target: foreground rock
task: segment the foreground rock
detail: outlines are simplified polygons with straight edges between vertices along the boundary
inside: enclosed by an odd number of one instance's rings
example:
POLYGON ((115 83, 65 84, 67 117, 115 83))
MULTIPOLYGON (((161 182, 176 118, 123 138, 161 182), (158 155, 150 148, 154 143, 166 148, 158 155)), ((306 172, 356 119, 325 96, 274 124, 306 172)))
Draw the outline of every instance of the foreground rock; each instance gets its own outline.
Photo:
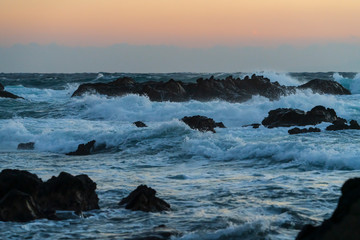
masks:
POLYGON ((298 89, 310 89, 315 93, 324 94, 343 95, 349 95, 352 93, 347 89, 342 86, 342 85, 335 81, 329 80, 325 80, 315 79, 310 81, 305 84, 298 86, 298 89))
POLYGON ((73 176, 67 173, 62 173, 57 177, 53 177, 45 183, 34 174, 24 171, 13 169, 6 169, 0 172, 0 221, 28 221, 40 218, 56 219, 55 210, 68 210, 78 212, 85 211, 99 208, 97 195, 95 191, 97 185, 86 175, 73 176))
POLYGON ((23 98, 21 97, 16 95, 4 90, 4 86, 0 83, 0 97, 3 98, 13 98, 11 99, 23 98))
POLYGON ((304 111, 298 109, 284 108, 280 108, 275 110, 271 110, 266 118, 261 122, 264 126, 269 128, 280 127, 303 126, 310 125, 314 125, 318 124, 322 122, 335 122, 338 118, 335 111, 332 109, 321 106, 317 106, 305 113, 304 111))
POLYGON ((33 142, 29 142, 27 143, 22 143, 18 144, 17 149, 20 150, 33 150, 35 145, 35 143, 33 142))
POLYGON ((360 178, 354 178, 346 181, 340 190, 342 194, 339 200, 337 207, 334 212, 330 218, 326 220, 319 226, 305 225, 295 240, 344 240, 342 239, 351 240, 358 240, 360 235, 360 210, 360 178))
POLYGON ((154 212, 166 211, 170 210, 170 206, 168 203, 161 199, 155 196, 157 192, 153 189, 144 185, 139 185, 138 187, 125 198, 124 198, 120 201, 119 205, 125 205, 125 208, 128 209, 135 211, 154 212))
POLYGON ((133 123, 136 127, 140 128, 147 127, 147 125, 141 121, 137 121, 133 123))
POLYGON ((276 100, 283 96, 296 93, 296 89, 312 89, 314 92, 324 94, 338 94, 336 95, 350 94, 350 92, 335 81, 315 79, 298 87, 292 86, 285 86, 281 85, 277 82, 271 82, 268 78, 254 75, 250 77, 246 76, 244 79, 229 77, 220 80, 213 77, 206 79, 201 78, 197 79, 196 83, 185 83, 180 81, 176 81, 172 79, 166 82, 156 82, 152 81, 140 83, 136 82, 131 78, 126 77, 118 79, 109 83, 93 83, 81 84, 71 97, 80 96, 87 94, 100 94, 110 96, 122 96, 128 94, 147 95, 151 101, 170 101, 179 102, 193 100, 203 101, 218 100, 222 100, 232 102, 243 102, 249 100, 253 96, 257 95, 265 97, 271 100, 276 100))
POLYGON ((291 135, 304 133, 315 132, 320 132, 322 131, 318 128, 313 128, 311 127, 307 129, 308 128, 304 128, 302 129, 295 127, 297 128, 295 128, 288 130, 288 133, 291 135))
POLYGON ((85 155, 89 155, 93 152, 95 148, 94 146, 96 141, 94 140, 91 141, 85 144, 79 144, 77 149, 76 151, 67 153, 66 155, 78 155, 80 156, 85 155))
POLYGON ((215 129, 213 128, 217 127, 222 128, 226 128, 222 122, 215 122, 212 118, 208 118, 204 116, 196 115, 197 116, 192 116, 190 117, 186 116, 183 118, 181 120, 193 129, 195 129, 203 132, 208 131, 212 131, 210 132, 216 133, 215 129))

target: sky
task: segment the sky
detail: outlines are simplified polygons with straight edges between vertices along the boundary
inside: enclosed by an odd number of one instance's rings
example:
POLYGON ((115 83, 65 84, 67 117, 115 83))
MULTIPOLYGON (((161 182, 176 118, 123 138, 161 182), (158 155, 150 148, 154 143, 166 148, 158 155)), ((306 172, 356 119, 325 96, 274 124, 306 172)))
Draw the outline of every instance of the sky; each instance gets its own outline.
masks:
POLYGON ((245 71, 269 69, 284 71, 360 71, 360 1, 355 0, 209 0, 31 0, 0 0, 0 72, 83 72, 109 71, 114 72, 154 72, 189 71, 199 72, 232 71, 245 71))

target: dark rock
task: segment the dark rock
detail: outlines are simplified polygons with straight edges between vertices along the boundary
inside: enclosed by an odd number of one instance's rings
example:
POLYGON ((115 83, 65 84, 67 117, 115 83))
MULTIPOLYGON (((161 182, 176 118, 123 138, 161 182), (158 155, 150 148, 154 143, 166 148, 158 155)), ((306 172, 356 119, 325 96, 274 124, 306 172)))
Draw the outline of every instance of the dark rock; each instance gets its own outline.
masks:
POLYGON ((340 198, 337 206, 334 212, 330 218, 326 220, 319 226, 305 225, 296 238, 296 240, 333 240, 337 239, 340 240, 344 239, 349 240, 355 240, 359 239, 360 233, 360 178, 352 178, 345 182, 341 189, 342 194, 340 198))
POLYGON ((6 195, 10 190, 15 189, 30 195, 36 200, 38 194, 41 186, 42 186, 42 180, 35 175, 27 171, 12 169, 5 169, 1 171, 0 176, 0 199, 6 195))
POLYGON ((350 95, 351 93, 350 91, 345 88, 340 84, 338 82, 331 80, 327 80, 315 79, 297 87, 299 89, 310 89, 315 93, 325 94, 342 95, 350 95))
POLYGON ((140 121, 137 121, 133 123, 136 127, 140 128, 145 127, 146 127, 148 126, 144 123, 140 121))
POLYGON ((33 142, 30 142, 26 143, 22 143, 18 144, 18 145, 17 149, 20 150, 33 150, 34 148, 35 143, 33 142))
POLYGON ((39 194, 39 202, 43 209, 50 210, 48 209, 63 210, 71 210, 77 212, 86 211, 94 209, 100 209, 98 204, 99 200, 97 195, 95 191, 96 189, 96 183, 91 180, 87 175, 80 175, 74 176, 70 174, 65 172, 61 172, 58 177, 53 176, 52 178, 45 182, 44 182, 40 193, 39 194))
POLYGON ((161 240, 170 239, 173 237, 180 237, 182 234, 178 231, 176 229, 170 228, 164 225, 159 225, 151 230, 130 238, 132 240, 161 240))
POLYGON ((339 119, 333 122, 333 124, 327 127, 326 130, 331 131, 344 130, 351 129, 360 130, 360 127, 357 121, 356 120, 352 120, 350 121, 350 125, 348 125, 346 120, 341 118, 339 118, 339 119))
POLYGON ((19 99, 17 98, 23 99, 22 97, 18 96, 7 91, 3 91, 5 90, 1 91, 0 92, 0 97, 4 98, 19 99))
POLYGON ((259 128, 261 124, 255 123, 251 124, 244 125, 241 127, 250 127, 250 126, 254 128, 255 129, 259 128))
POLYGON ((296 127, 297 128, 295 128, 288 130, 288 132, 290 135, 297 134, 305 133, 314 132, 320 132, 322 131, 318 128, 313 128, 311 127, 307 129, 307 128, 300 129, 296 127))
POLYGON ((16 189, 11 189, 0 201, 0 221, 11 221, 24 222, 33 220, 46 217, 46 215, 41 211, 39 207, 34 200, 32 196, 16 189))
POLYGON ((355 129, 360 130, 360 126, 356 120, 351 120, 350 123, 350 129, 355 129))
POLYGON ((139 185, 138 187, 125 198, 124 198, 120 201, 119 205, 123 205, 126 204, 124 208, 129 209, 134 211, 155 212, 166 211, 170 210, 170 205, 163 200, 155 196, 156 195, 156 191, 154 189, 150 188, 145 185, 139 185))
POLYGON ((336 112, 332 109, 321 106, 317 106, 305 113, 304 111, 298 109, 284 108, 280 108, 275 110, 271 110, 268 115, 262 122, 263 125, 269 128, 278 127, 305 126, 306 125, 314 125, 318 124, 322 122, 332 122, 338 119, 336 112))
POLYGON ((207 131, 211 131, 214 133, 216 132, 214 128, 216 127, 225 128, 224 124, 221 122, 216 123, 213 119, 205 117, 206 116, 195 115, 197 116, 192 116, 190 117, 186 116, 183 118, 181 120, 193 129, 196 129, 203 132, 207 131))
POLYGON ((4 86, 0 83, 0 91, 3 91, 4 90, 4 86))
POLYGON ((66 155, 89 155, 93 152, 94 148, 94 145, 96 141, 94 140, 91 141, 85 144, 79 144, 77 150, 74 152, 67 153, 66 155))

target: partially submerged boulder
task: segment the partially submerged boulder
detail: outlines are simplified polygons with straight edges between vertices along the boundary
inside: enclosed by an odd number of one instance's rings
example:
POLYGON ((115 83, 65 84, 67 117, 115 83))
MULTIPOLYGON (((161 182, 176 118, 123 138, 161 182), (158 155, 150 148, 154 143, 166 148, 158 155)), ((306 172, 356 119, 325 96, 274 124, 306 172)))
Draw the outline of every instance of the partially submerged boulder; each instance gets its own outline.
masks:
POLYGON ((318 128, 309 127, 311 128, 305 128, 301 129, 296 127, 297 128, 295 128, 288 130, 288 133, 291 135, 304 133, 315 132, 320 132, 322 131, 318 128))
POLYGON ((89 155, 93 152, 95 143, 97 141, 93 140, 85 144, 79 144, 77 149, 76 151, 67 153, 66 155, 89 155))
POLYGON ((153 189, 144 185, 139 185, 136 189, 127 196, 120 201, 119 205, 125 205, 125 208, 128 209, 135 211, 154 212, 166 211, 170 210, 170 206, 168 203, 161 199, 155 196, 157 192, 153 189))
POLYGON ((251 127, 255 129, 259 128, 261 125, 262 124, 255 123, 251 124, 244 125, 241 127, 251 127))
POLYGON ((317 106, 305 113, 304 111, 298 109, 286 108, 281 108, 269 111, 268 116, 261 122, 264 126, 269 128, 280 127, 303 126, 310 125, 314 125, 318 124, 322 122, 333 122, 338 119, 336 112, 332 109, 321 106, 317 106))
POLYGON ((350 121, 350 125, 347 124, 347 120, 340 118, 332 123, 332 125, 328 126, 326 129, 326 130, 331 131, 343 130, 350 129, 360 130, 360 126, 356 120, 352 120, 350 121))
POLYGON ((351 240, 358 240, 360 235, 360 178, 353 178, 346 181, 342 187, 341 190, 342 195, 339 199, 338 205, 330 218, 323 221, 323 223, 319 226, 305 225, 296 238, 296 240, 344 240, 342 239, 351 240))
POLYGON ((214 133, 216 132, 214 128, 216 127, 225 128, 224 124, 221 122, 215 122, 212 118, 204 117, 206 116, 195 115, 197 116, 192 116, 190 117, 186 116, 181 119, 181 120, 193 129, 195 129, 203 132, 208 131, 210 131, 214 133))
POLYGON ((315 93, 324 94, 343 95, 351 95, 351 93, 348 89, 344 88, 341 84, 335 81, 331 80, 314 79, 304 84, 297 87, 299 89, 310 89, 315 93))
POLYGON ((133 123, 136 127, 140 128, 147 127, 147 125, 141 121, 137 121, 133 123))
POLYGON ((28 142, 26 143, 19 143, 17 147, 18 150, 33 150, 35 145, 35 142, 28 142))
POLYGON ((11 99, 23 98, 21 97, 16 95, 4 90, 4 86, 0 83, 0 97, 3 98, 13 98, 11 99))

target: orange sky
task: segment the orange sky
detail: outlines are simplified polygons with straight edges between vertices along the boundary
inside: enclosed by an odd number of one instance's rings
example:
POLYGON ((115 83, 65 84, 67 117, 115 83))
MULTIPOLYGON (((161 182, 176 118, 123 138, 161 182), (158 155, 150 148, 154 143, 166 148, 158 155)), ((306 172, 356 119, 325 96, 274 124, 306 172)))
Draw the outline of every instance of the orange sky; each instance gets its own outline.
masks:
POLYGON ((360 0, 203 0, 0 0, 0 46, 10 46, 17 43, 36 43, 43 44, 54 43, 71 46, 104 46, 122 43, 148 45, 172 45, 193 47, 222 45, 229 46, 235 46, 254 45, 263 46, 283 44, 306 44, 328 42, 360 42, 360 0))

